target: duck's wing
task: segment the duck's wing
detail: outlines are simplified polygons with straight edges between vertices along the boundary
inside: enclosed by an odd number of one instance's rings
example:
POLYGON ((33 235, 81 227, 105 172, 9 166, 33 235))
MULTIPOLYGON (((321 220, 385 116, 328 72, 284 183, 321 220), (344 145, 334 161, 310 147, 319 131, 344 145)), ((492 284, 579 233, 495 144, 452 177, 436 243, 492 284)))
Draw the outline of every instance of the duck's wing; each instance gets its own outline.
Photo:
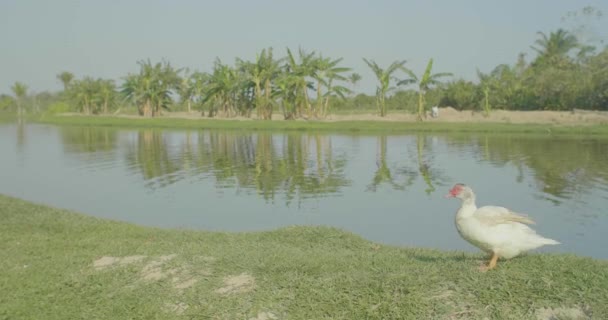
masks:
POLYGON ((527 224, 535 224, 535 222, 525 215, 514 212, 508 209, 503 207, 493 206, 483 206, 485 207, 478 208, 473 215, 477 219, 482 223, 488 225, 494 225, 506 223, 514 223, 512 222, 527 224))

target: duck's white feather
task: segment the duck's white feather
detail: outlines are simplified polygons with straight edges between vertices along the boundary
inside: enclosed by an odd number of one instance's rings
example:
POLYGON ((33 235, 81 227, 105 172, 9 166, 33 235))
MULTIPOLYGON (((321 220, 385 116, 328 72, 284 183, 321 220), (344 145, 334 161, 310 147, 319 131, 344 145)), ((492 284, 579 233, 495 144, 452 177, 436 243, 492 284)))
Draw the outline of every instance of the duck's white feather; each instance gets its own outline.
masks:
POLYGON ((467 190, 471 195, 467 197, 463 197, 463 203, 456 216, 456 226, 459 233, 463 238, 475 246, 489 253, 494 252, 499 256, 507 259, 512 258, 526 251, 550 244, 560 244, 557 241, 540 236, 532 229, 526 225, 535 223, 530 219, 503 207, 493 206, 476 207, 474 195, 471 190, 467 190))

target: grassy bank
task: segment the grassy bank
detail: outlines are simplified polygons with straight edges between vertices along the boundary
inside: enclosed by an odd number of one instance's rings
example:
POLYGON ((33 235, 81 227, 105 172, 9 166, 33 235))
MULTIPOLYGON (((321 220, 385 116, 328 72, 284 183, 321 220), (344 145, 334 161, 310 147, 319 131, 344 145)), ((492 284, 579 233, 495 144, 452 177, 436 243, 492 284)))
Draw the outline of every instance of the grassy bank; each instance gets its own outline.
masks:
POLYGON ((239 120, 193 119, 169 118, 157 118, 151 119, 137 118, 83 116, 45 116, 33 120, 38 122, 62 125, 91 126, 127 127, 148 128, 221 129, 268 130, 287 130, 343 132, 390 132, 394 133, 403 132, 494 132, 517 133, 562 134, 608 134, 608 126, 602 125, 568 126, 562 125, 526 124, 492 123, 478 123, 416 122, 381 121, 338 121, 334 122, 314 121, 287 121, 239 120))
POLYGON ((291 227, 269 232, 251 233, 219 233, 156 229, 103 220, 34 204, 0 195, 0 287, 0 319, 309 319, 483 319, 528 319, 569 313, 601 319, 608 319, 608 262, 567 255, 530 255, 499 264, 499 269, 486 273, 477 271, 481 255, 393 247, 376 245, 350 233, 323 227, 291 227))

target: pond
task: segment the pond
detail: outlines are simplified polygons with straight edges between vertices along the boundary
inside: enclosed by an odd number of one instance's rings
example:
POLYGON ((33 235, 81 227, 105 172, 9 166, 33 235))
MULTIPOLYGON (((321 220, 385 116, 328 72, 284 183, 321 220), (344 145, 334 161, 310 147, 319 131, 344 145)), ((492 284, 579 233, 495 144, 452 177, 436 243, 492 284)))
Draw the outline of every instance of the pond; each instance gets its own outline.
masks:
POLYGON ((563 244, 542 248, 540 252, 562 252, 607 259, 608 203, 608 139, 595 137, 528 136, 524 134, 356 134, 327 134, 292 132, 125 129, 89 127, 65 127, 46 125, 13 123, 0 125, 0 193, 36 202, 79 211, 91 215, 149 226, 224 231, 250 231, 269 230, 290 225, 327 225, 350 231, 376 242, 407 247, 420 247, 478 252, 456 234, 454 216, 460 201, 443 197, 454 183, 461 182, 470 185, 477 194, 478 205, 500 205, 530 215, 538 224, 534 227, 541 235, 558 240, 563 244))

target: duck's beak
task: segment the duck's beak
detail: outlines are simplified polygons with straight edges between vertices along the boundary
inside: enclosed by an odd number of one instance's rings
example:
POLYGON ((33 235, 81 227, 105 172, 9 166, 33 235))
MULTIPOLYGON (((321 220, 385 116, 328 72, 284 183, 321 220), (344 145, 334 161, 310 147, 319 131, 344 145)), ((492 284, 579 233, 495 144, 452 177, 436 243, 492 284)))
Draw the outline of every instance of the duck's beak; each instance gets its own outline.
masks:
POLYGON ((449 193, 445 195, 444 198, 451 198, 456 197, 451 193, 449 193))

